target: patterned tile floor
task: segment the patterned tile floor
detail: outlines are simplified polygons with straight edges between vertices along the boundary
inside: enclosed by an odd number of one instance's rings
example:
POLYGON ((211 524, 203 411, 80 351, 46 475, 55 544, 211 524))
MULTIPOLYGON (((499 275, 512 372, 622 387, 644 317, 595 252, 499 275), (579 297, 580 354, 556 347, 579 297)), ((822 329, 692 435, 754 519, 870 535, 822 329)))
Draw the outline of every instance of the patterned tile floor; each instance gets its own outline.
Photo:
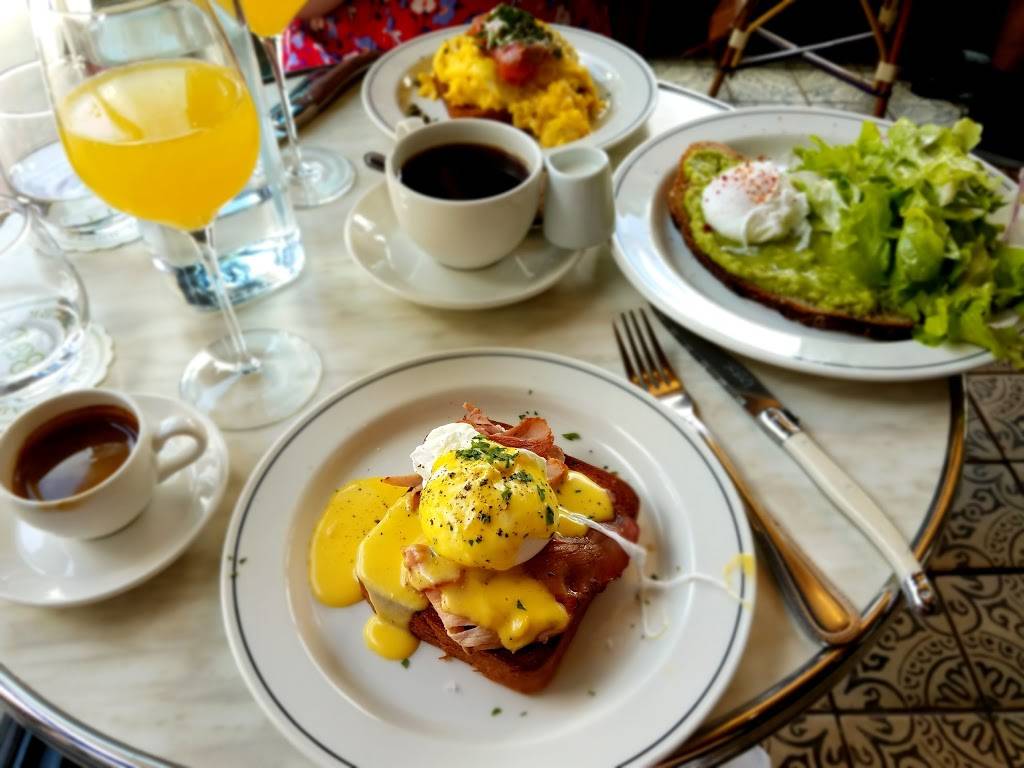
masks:
MULTIPOLYGON (((969 413, 965 465, 957 497, 928 564, 944 604, 941 613, 924 621, 905 610, 897 611, 852 671, 821 701, 763 742, 774 766, 817 768, 987 767, 1024 766, 1024 376, 997 364, 968 376, 969 413)), ((742 71, 727 80, 719 97, 738 106, 767 103, 817 105, 870 113, 873 99, 816 69, 793 63, 742 71)), ((917 98, 906 84, 899 83, 890 102, 889 116, 947 124, 958 118, 963 110, 954 103, 917 98)), ((714 72, 710 61, 654 62, 658 76, 705 93, 714 72)))

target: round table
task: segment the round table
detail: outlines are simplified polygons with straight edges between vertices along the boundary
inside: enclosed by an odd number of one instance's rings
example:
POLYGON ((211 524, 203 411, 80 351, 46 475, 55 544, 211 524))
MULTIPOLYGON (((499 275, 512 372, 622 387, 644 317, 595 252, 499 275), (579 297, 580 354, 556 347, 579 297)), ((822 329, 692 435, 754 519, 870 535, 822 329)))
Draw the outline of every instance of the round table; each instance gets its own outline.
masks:
MULTIPOLYGON (((266 721, 236 670, 221 625, 218 588, 224 530, 235 499, 258 458, 287 426, 281 424, 259 430, 225 434, 231 454, 230 483, 223 506, 196 542, 165 572, 127 593, 94 605, 55 611, 0 603, 0 700, 16 716, 86 762, 104 765, 305 765, 305 759, 266 721)), ((355 265, 343 246, 342 225, 353 203, 382 178, 361 166, 357 185, 345 198, 325 207, 298 213, 308 259, 304 274, 287 289, 240 310, 242 326, 292 329, 313 343, 323 356, 324 374, 318 397, 369 371, 424 352, 484 345, 527 347, 572 355, 622 373, 611 330, 613 316, 642 302, 617 269, 607 248, 591 249, 558 286, 526 303, 494 310, 465 313, 428 309, 404 302, 381 289, 355 265)), ((810 704, 834 683, 895 605, 888 568, 867 541, 842 518, 788 458, 687 354, 663 335, 663 342, 710 426, 739 465, 756 493, 869 619, 862 637, 844 648, 825 648, 806 634, 786 608, 773 579, 758 558, 759 589, 750 641, 732 684, 698 732, 680 748, 672 764, 714 762, 754 743, 810 704)), ((880 501, 921 557, 925 555, 949 506, 961 466, 964 434, 964 399, 961 379, 878 385, 818 379, 750 362, 750 367, 792 408, 822 445, 880 501)), ((143 246, 138 242, 114 251, 75 254, 73 258, 85 281, 95 317, 114 337, 116 356, 104 386, 175 397, 179 376, 191 354, 224 331, 220 317, 188 310, 174 288, 153 266, 143 246)), ((387 151, 390 143, 363 115, 357 90, 350 90, 306 131, 305 139, 337 148, 355 160, 368 150, 387 151)), ((728 107, 693 92, 662 83, 659 109, 643 132, 613 154, 616 160, 654 131, 728 107)))

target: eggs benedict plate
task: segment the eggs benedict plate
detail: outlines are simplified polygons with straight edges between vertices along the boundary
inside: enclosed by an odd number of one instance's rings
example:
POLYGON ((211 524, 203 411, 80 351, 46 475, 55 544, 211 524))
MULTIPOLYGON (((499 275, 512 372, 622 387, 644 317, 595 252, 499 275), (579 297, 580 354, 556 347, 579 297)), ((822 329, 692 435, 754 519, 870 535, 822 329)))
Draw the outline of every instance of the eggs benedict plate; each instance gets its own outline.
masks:
POLYGON ((534 136, 545 149, 576 142, 607 149, 627 139, 649 119, 657 103, 657 81, 647 62, 634 51, 609 38, 585 30, 553 24, 523 23, 518 9, 508 7, 501 18, 445 29, 413 38, 385 54, 370 68, 362 84, 362 104, 373 122, 392 138, 398 123, 416 115, 431 121, 469 116, 495 118, 514 124, 534 136))
POLYGON ((695 435, 644 393, 599 368, 558 356, 519 350, 471 350, 424 357, 372 375, 326 398, 287 432, 261 461, 244 489, 227 532, 222 588, 225 626, 243 678, 271 720, 310 758, 323 765, 389 765, 414 754, 423 765, 449 764, 453 757, 496 765, 650 763, 666 754, 695 728, 725 686, 743 650, 754 596, 752 545, 740 504, 724 475, 695 435))

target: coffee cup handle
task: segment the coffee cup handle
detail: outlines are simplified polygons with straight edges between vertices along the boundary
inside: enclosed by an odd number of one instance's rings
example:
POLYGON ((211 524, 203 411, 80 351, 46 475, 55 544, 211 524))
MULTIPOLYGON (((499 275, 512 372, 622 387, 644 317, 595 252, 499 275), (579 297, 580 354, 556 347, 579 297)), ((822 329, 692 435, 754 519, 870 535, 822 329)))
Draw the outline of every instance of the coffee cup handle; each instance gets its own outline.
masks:
POLYGON ((166 419, 159 424, 152 439, 152 448, 156 458, 157 483, 162 482, 176 472, 198 459, 206 449, 208 438, 206 429, 194 420, 183 416, 173 416, 166 419), (160 453, 169 439, 178 436, 187 436, 192 438, 194 442, 189 448, 168 458, 161 457, 160 453))
POLYGON ((395 129, 395 136, 396 140, 401 140, 417 129, 424 127, 427 123, 425 118, 421 116, 416 116, 403 119, 396 124, 395 129))
POLYGON ((551 153, 545 159, 547 181, 543 212, 543 231, 546 239, 558 247, 575 250, 599 245, 607 241, 614 231, 615 214, 610 160, 605 152, 595 147, 568 147, 551 153))

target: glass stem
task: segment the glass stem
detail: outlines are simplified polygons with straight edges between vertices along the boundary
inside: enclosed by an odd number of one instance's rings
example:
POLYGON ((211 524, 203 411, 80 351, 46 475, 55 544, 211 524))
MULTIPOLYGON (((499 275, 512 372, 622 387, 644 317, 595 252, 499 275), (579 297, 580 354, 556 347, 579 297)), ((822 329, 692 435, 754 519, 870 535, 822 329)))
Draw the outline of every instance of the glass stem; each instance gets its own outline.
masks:
POLYGON ((288 168, 289 173, 297 176, 302 175, 304 171, 303 162, 299 145, 297 129, 292 112, 290 99, 284 73, 284 55, 281 35, 260 38, 273 73, 285 124, 287 137, 287 148, 289 157, 288 168))
POLYGON ((249 353, 243 334, 226 288, 213 242, 212 224, 203 229, 192 231, 191 235, 200 253, 201 262, 209 275, 214 292, 226 323, 234 359, 228 362, 242 374, 254 372, 260 368, 259 360, 249 353))

